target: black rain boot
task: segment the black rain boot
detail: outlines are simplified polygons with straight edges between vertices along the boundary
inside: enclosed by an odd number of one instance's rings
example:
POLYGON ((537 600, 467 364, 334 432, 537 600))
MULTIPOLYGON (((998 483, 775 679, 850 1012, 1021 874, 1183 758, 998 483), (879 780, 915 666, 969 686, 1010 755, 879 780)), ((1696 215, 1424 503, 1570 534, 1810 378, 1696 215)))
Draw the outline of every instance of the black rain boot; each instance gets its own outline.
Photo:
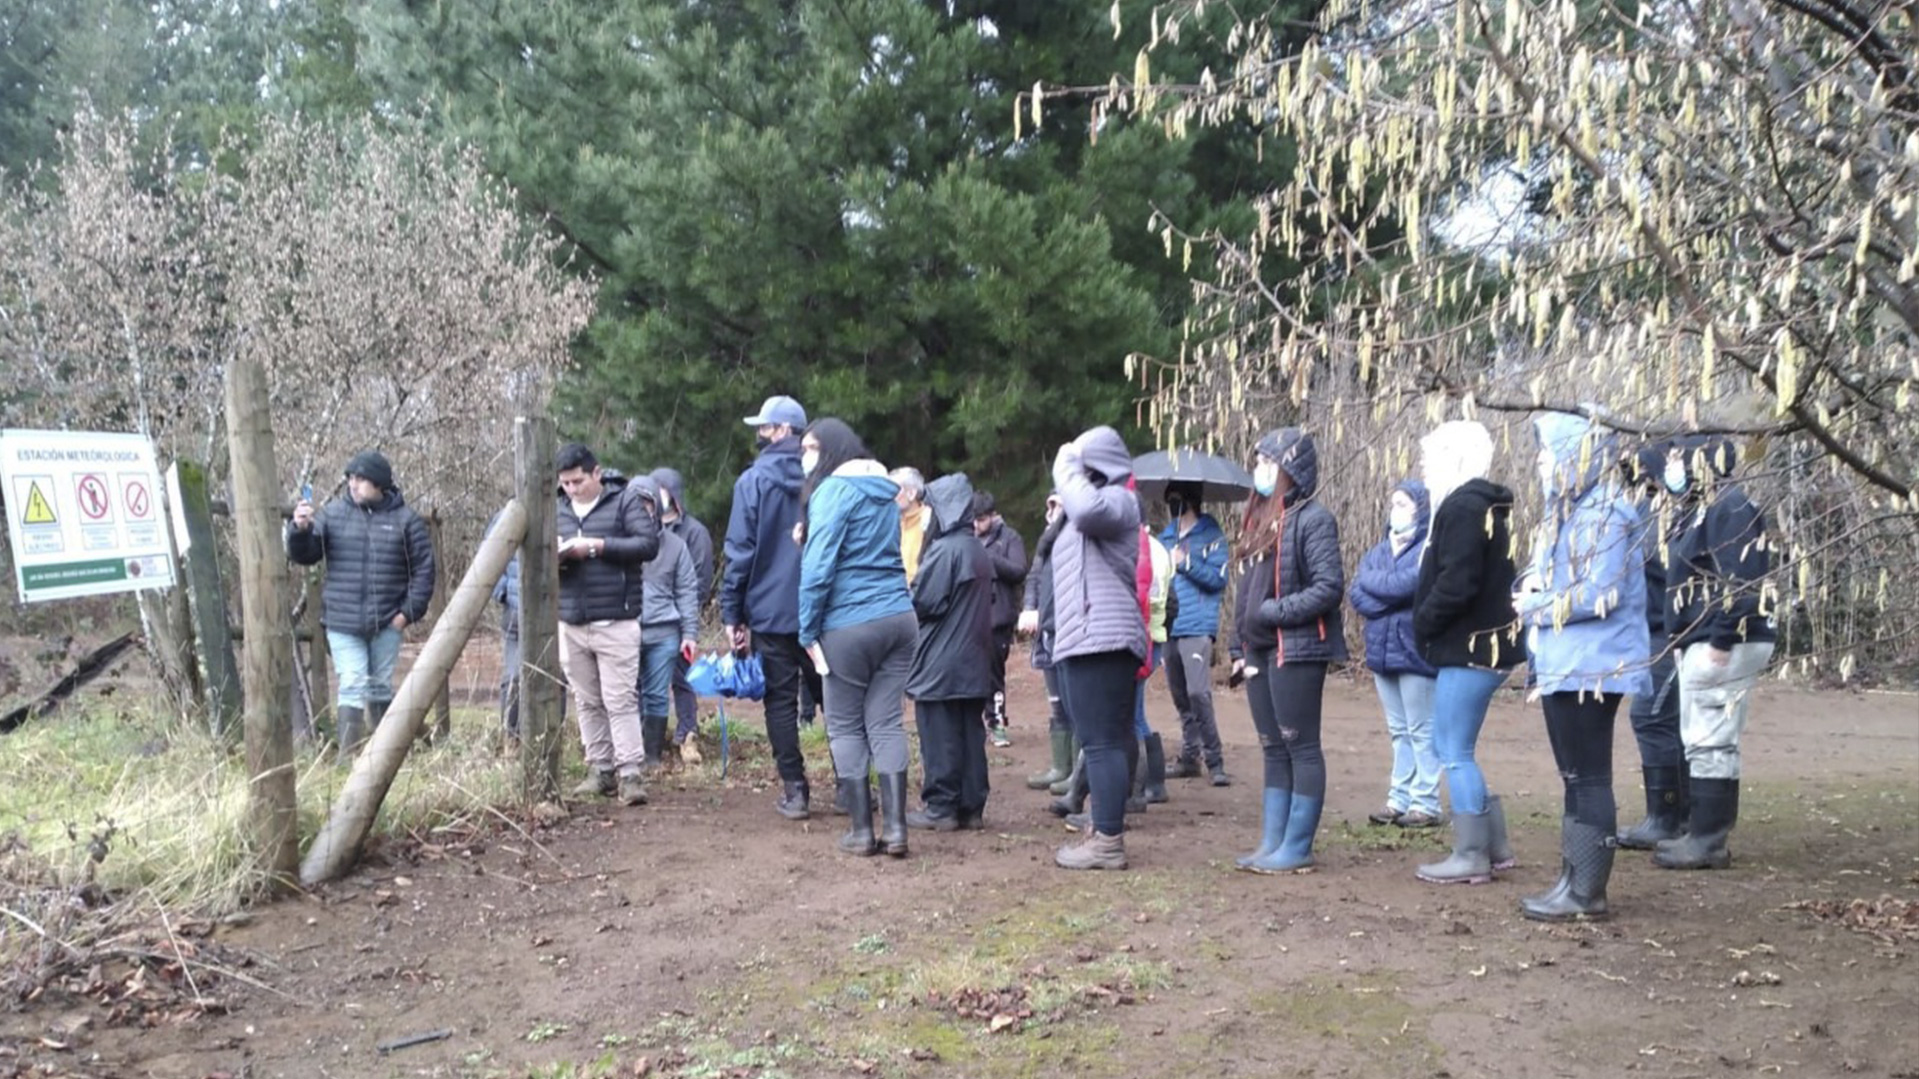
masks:
POLYGON ((1062 818, 1082 813, 1089 793, 1089 782, 1085 767, 1085 754, 1083 749, 1077 754, 1074 768, 1069 777, 1070 784, 1067 790, 1049 804, 1049 808, 1053 814, 1062 818))
POLYGON ((1199 747, 1189 745, 1182 740, 1178 753, 1169 767, 1168 774, 1170 778, 1196 778, 1202 775, 1201 754, 1199 747))
POLYGON ((886 854, 897 859, 908 854, 908 831, 906 823, 907 787, 907 772, 881 773, 879 779, 881 810, 881 827, 879 839, 886 854))
POLYGON ((1145 766, 1145 756, 1142 750, 1142 741, 1135 739, 1127 743, 1126 750, 1127 773, 1132 777, 1131 793, 1125 802, 1125 813, 1142 813, 1146 811, 1148 804, 1144 794, 1146 782, 1145 766))
POLYGON ((835 768, 835 797, 832 808, 833 815, 844 816, 853 814, 852 804, 849 800, 846 793, 849 789, 841 784, 839 776, 835 768))
POLYGON ((1685 833, 1686 819, 1682 810, 1681 769, 1672 767, 1644 767, 1642 771, 1645 786, 1646 816, 1642 822, 1618 833, 1618 846, 1629 849, 1648 850, 1656 849, 1660 841, 1676 839, 1685 833))
POLYGON ((1611 830, 1576 819, 1567 819, 1562 830, 1562 858, 1565 864, 1566 888, 1553 889, 1542 895, 1523 898, 1520 903, 1522 915, 1530 919, 1545 921, 1569 921, 1602 919, 1609 916, 1606 889, 1614 861, 1616 837, 1611 830))
POLYGON ((1168 795, 1165 781, 1167 776, 1166 763, 1161 736, 1154 732, 1145 739, 1145 775, 1144 798, 1149 805, 1168 802, 1168 795))
POLYGON ((1706 779, 1692 777, 1690 781, 1690 823, 1687 835, 1660 844, 1653 856, 1654 865, 1668 869, 1727 869, 1732 864, 1727 842, 1737 818, 1740 780, 1736 779, 1706 779))
POLYGON ((851 819, 850 830, 839 839, 838 844, 840 851, 858 856, 870 856, 878 853, 879 847, 873 826, 872 811, 872 788, 863 778, 858 780, 842 779, 838 781, 836 801, 843 802, 848 806, 851 819))
POLYGON ((668 718, 664 716, 645 716, 642 721, 643 755, 642 769, 648 772, 658 771, 662 765, 662 754, 666 739, 668 718))
POLYGON ((366 727, 363 741, 369 741, 378 731, 390 706, 391 701, 369 701, 366 708, 366 727))
POLYGON ((1066 776, 1050 785, 1047 791, 1057 797, 1067 795, 1079 781, 1081 769, 1083 768, 1083 747, 1076 737, 1071 742, 1072 753, 1070 758, 1071 766, 1066 776))
POLYGON ((339 758, 343 763, 349 760, 356 754, 365 736, 364 719, 364 710, 358 707, 340 706, 337 710, 337 741, 339 758))
POLYGON ((1069 730, 1054 729, 1050 733, 1052 759, 1049 770, 1027 776, 1026 783, 1028 788, 1034 790, 1045 790, 1069 775, 1072 765, 1072 736, 1069 730))
POLYGON ((783 793, 776 806, 776 811, 787 820, 802 821, 810 818, 810 788, 805 780, 785 780, 783 784, 783 793))
MULTIPOLYGON (((1545 892, 1531 898, 1536 902, 1543 904, 1561 903, 1572 883, 1572 865, 1565 857, 1562 849, 1562 866, 1560 875, 1551 887, 1545 892)), ((1562 847, 1564 837, 1572 827, 1572 816, 1562 816, 1562 847)))

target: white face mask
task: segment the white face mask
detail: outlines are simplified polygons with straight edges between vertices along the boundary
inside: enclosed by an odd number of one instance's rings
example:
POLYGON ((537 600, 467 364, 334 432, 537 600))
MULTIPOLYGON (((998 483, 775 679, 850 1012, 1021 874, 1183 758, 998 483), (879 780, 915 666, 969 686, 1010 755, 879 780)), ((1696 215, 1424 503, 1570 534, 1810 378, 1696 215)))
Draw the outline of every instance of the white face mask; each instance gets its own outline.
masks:
POLYGON ((1394 534, 1405 534, 1411 532, 1416 526, 1416 511, 1410 507, 1393 506, 1389 512, 1389 527, 1394 534))
POLYGON ((1270 497, 1276 491, 1278 483, 1279 468, 1277 464, 1269 461, 1260 461, 1256 466, 1253 473, 1255 491, 1263 497, 1270 497))
POLYGON ((1667 462, 1664 471, 1663 482, 1667 489, 1674 494, 1684 493, 1688 486, 1688 479, 1685 466, 1682 461, 1673 460, 1667 462))
POLYGON ((800 457, 804 473, 810 475, 815 469, 819 462, 819 452, 815 450, 805 450, 800 457))

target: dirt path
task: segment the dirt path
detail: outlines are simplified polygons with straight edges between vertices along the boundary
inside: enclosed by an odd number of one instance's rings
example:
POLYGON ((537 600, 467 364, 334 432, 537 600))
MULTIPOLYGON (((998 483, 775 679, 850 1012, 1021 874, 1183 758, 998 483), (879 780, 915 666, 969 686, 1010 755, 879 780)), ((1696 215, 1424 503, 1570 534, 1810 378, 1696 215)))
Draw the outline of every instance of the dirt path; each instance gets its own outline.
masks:
MULTIPOLYGON (((1326 740, 1332 781, 1317 873, 1279 878, 1232 873, 1230 858, 1256 839, 1259 767, 1243 696, 1220 698, 1234 788, 1174 780, 1173 801, 1129 822, 1130 873, 1069 876, 1049 864, 1063 833, 1021 781, 1045 756, 1038 679, 1022 670, 1015 686, 1016 747, 995 752, 990 832, 915 837, 909 860, 850 859, 832 850, 839 822, 781 823, 764 788, 699 779, 656 785, 653 805, 631 812, 589 808, 559 827, 374 868, 317 896, 268 908, 218 941, 259 959, 251 973, 275 992, 222 985, 231 1013, 143 1032, 96 1025, 71 1038, 73 1014, 49 1007, 0 1019, 1 1074, 31 1058, 86 1076, 544 1076, 648 1073, 685 1076, 1252 1075, 1323 1076, 1919 1076, 1919 935, 1875 937, 1787 905, 1801 900, 1919 899, 1919 697, 1765 689, 1754 718, 1734 872, 1673 875, 1623 853, 1610 892, 1617 918, 1597 926, 1545 927, 1518 918, 1515 900, 1556 875, 1559 793, 1536 708, 1502 697, 1481 747, 1487 774, 1507 798, 1522 866, 1490 887, 1438 889, 1415 882, 1410 867, 1441 841, 1363 823, 1383 794, 1385 736, 1369 690, 1343 681, 1329 691, 1326 740), (378 1042, 437 1029, 450 1038, 380 1056, 378 1042), (56 1032, 76 1043, 70 1052, 35 1052, 36 1038, 56 1032)), ((1616 748, 1622 819, 1640 808, 1636 752, 1622 715, 1616 748)), ((1154 696, 1154 724, 1176 742, 1168 704, 1154 696)))

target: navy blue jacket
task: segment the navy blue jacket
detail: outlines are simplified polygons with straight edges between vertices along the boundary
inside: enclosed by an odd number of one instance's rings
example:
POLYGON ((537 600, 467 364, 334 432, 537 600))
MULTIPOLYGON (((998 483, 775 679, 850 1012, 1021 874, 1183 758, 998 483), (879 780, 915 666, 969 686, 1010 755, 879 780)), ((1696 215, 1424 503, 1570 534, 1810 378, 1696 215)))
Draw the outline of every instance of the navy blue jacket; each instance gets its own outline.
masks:
POLYGON ((756 633, 796 634, 799 629, 799 604, 801 549, 792 536, 801 518, 801 492, 805 478, 800 459, 800 437, 794 436, 768 446, 735 483, 729 524, 723 543, 726 564, 721 589, 721 619, 725 625, 744 626, 756 633))
POLYGON ((1385 675, 1411 674, 1432 677, 1437 672, 1421 655, 1413 632, 1412 615, 1425 539, 1430 525, 1430 503, 1425 486, 1409 479, 1395 488, 1411 496, 1417 508, 1415 527, 1397 553, 1390 532, 1362 558, 1347 596, 1354 610, 1366 620, 1363 629, 1367 667, 1385 675))

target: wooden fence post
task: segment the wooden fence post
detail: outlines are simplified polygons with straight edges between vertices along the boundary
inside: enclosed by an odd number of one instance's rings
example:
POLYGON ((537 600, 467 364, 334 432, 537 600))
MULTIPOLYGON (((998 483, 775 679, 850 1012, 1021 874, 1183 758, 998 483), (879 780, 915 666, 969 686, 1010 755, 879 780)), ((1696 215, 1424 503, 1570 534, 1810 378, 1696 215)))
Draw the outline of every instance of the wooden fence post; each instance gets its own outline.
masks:
MULTIPOLYGON (((226 405, 233 488, 233 509, 241 571, 245 671, 245 755, 251 779, 250 812, 259 867, 278 886, 289 884, 298 865, 297 805, 289 709, 292 686, 292 634, 289 625, 281 500, 265 372, 257 362, 237 357, 228 364, 226 405)), ((213 549, 210 541, 195 551, 195 561, 211 565, 213 549)), ((218 612, 223 638, 226 627, 224 610, 218 612)))
MULTIPOLYGON (((451 560, 446 555, 447 549, 443 543, 444 527, 437 505, 427 514, 426 521, 432 547, 435 552, 436 577, 433 596, 429 604, 426 621, 429 627, 436 626, 443 615, 454 583, 451 572, 451 560)), ((430 740, 444 743, 451 734, 450 684, 443 684, 433 706, 435 720, 429 733, 430 740)))
POLYGON ((525 541, 521 544, 519 632, 521 663, 519 683, 523 798, 528 805, 556 799, 559 792, 559 765, 563 734, 562 705, 563 682, 558 663, 558 608, 557 517, 554 426, 550 418, 516 418, 516 496, 526 511, 525 541))
MULTIPOLYGON (((221 582, 206 470, 194 461, 176 459, 169 472, 170 493, 177 494, 180 521, 184 523, 186 535, 175 538, 182 545, 186 582, 213 733, 230 741, 240 734, 241 684, 229 626, 225 595, 221 582)), ((278 497, 270 497, 269 504, 277 507, 278 497)))
POLYGON ((386 794, 415 741, 438 692, 454 666, 476 624, 491 602, 492 591, 524 535, 525 517, 517 501, 509 501, 480 547, 469 569, 392 700, 385 717, 362 748, 324 826, 314 840, 300 868, 301 881, 308 885, 336 879, 352 869, 386 794))

